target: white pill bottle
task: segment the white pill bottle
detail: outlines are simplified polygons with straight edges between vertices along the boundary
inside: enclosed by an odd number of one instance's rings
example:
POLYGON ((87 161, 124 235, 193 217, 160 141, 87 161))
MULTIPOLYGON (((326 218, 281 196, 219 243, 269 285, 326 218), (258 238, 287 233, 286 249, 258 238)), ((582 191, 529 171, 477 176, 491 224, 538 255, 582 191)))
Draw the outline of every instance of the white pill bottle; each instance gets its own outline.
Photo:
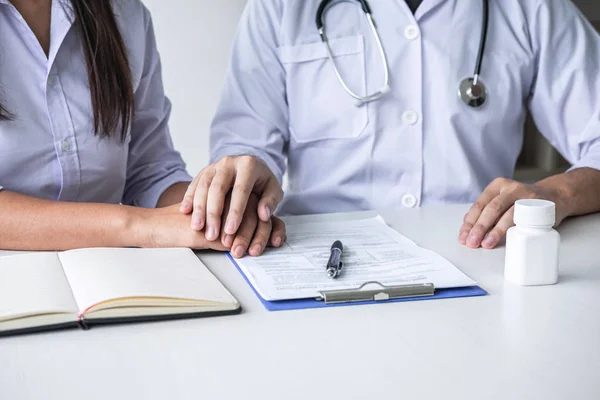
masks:
POLYGON ((545 200, 527 199, 516 201, 514 211, 514 220, 515 226, 508 230, 506 240, 505 271, 505 279, 515 284, 523 286, 552 285, 558 282, 560 234, 553 228, 556 218, 555 203, 545 200))

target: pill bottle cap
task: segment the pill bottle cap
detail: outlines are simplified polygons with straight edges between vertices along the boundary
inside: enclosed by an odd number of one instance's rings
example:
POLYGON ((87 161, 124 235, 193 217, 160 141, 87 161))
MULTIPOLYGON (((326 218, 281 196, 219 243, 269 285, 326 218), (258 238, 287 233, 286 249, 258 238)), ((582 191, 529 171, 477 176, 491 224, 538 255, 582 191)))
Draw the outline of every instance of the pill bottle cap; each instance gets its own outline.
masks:
POLYGON ((519 200, 515 203, 514 216, 514 224, 521 226, 531 226, 533 227, 554 226, 556 218, 555 213, 555 203, 547 200, 533 199, 522 199, 524 200, 519 200))

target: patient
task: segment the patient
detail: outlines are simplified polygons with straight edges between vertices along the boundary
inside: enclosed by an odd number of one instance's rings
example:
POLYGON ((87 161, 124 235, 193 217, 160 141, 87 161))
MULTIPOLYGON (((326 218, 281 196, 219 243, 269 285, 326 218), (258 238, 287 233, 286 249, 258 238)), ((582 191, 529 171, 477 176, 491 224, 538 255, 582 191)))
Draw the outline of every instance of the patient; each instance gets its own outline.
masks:
MULTIPOLYGON (((173 147, 168 127, 171 106, 163 91, 160 62, 150 16, 140 1, 56 0, 0 0, 0 250, 62 250, 86 247, 186 247, 198 249, 233 250, 235 255, 260 255, 268 244, 280 245, 285 238, 284 224, 276 218, 259 219, 257 215, 258 200, 252 195, 235 236, 195 229, 185 206, 180 204, 191 181, 179 154, 173 147)), ((228 199, 224 198, 221 206, 227 208, 228 199)))

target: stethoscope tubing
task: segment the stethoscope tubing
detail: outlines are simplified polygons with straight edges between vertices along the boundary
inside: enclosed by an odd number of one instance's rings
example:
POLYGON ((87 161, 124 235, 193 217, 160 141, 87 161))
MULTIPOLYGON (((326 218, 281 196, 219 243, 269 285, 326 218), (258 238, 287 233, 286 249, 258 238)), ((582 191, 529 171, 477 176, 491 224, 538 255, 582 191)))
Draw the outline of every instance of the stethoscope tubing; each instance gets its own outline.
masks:
MULTIPOLYGON (((328 57, 333 66, 337 78, 345 91, 357 101, 357 105, 361 105, 378 99, 390 90, 389 81, 389 68, 385 51, 374 20, 372 16, 371 8, 367 0, 356 0, 360 5, 368 20, 373 34, 376 40, 384 66, 384 83, 383 87, 373 94, 365 96, 361 96, 353 92, 345 82, 335 62, 333 53, 330 46, 326 33, 324 18, 325 14, 335 0, 323 0, 319 5, 316 15, 316 25, 322 41, 326 47, 328 57)), ((482 0, 482 25, 481 34, 473 77, 462 80, 459 85, 458 96, 467 105, 474 108, 478 108, 484 105, 487 100, 487 90, 480 77, 485 53, 489 23, 489 0, 482 0)), ((350 0, 340 0, 343 2, 354 2, 350 0)))

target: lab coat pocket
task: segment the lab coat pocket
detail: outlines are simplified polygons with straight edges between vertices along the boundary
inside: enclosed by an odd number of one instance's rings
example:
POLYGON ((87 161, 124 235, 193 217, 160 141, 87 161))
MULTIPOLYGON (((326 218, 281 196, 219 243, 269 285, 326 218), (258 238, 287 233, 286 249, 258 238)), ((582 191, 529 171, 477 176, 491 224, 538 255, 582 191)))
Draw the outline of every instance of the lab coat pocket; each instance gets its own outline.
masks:
MULTIPOLYGON (((306 143, 319 140, 334 139, 349 139, 359 137, 368 124, 368 114, 367 105, 357 105, 356 101, 343 87, 329 58, 325 44, 321 42, 279 47, 279 57, 286 70, 287 95, 289 114, 289 126, 292 137, 297 143, 306 143)), ((366 88, 364 38, 359 35, 334 39, 329 41, 335 63, 342 78, 349 88, 359 95, 365 95, 366 88)))

